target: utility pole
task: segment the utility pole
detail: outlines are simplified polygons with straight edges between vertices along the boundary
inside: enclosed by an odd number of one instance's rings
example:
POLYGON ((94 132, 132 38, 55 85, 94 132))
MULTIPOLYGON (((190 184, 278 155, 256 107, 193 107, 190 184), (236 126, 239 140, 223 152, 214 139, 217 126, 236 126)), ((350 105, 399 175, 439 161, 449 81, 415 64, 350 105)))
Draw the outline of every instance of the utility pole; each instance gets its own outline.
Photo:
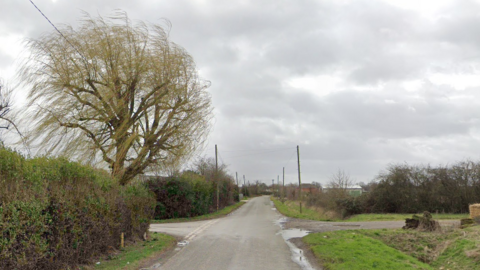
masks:
POLYGON ((215 176, 217 183, 217 211, 219 211, 219 187, 218 170, 218 156, 217 145, 215 145, 215 163, 216 167, 215 176))
POLYGON ((246 196, 246 188, 245 175, 243 175, 244 185, 243 184, 244 190, 244 196, 246 196))
POLYGON ((300 207, 300 213, 302 213, 302 201, 301 190, 302 192, 301 185, 301 179, 300 162, 300 156, 299 147, 297 144, 297 156, 298 172, 299 188, 300 207))
POLYGON ((279 175, 277 175, 277 197, 280 197, 280 191, 279 186, 280 188, 279 183, 279 175))
POLYGON ((272 179, 272 194, 274 197, 274 179, 272 179))
POLYGON ((236 181, 238 192, 238 196, 240 202, 240 189, 238 181, 238 174, 236 171, 236 181))
POLYGON ((282 196, 282 202, 284 202, 285 192, 285 187, 284 183, 285 177, 285 167, 283 167, 283 181, 282 196))

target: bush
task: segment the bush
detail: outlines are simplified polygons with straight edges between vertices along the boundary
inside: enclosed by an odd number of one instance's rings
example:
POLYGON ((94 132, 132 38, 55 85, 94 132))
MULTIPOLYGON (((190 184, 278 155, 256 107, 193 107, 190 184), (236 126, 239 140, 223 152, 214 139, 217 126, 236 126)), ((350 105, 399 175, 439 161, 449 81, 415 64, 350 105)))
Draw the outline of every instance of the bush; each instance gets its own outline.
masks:
POLYGON ((184 174, 180 177, 172 177, 164 179, 159 178, 154 180, 149 180, 147 184, 149 188, 156 195, 155 219, 165 219, 197 216, 209 213, 212 202, 213 188, 211 183, 205 181, 201 176, 191 173, 187 174, 184 174))
POLYGON ((360 196, 358 197, 348 196, 348 197, 341 199, 337 200, 336 202, 337 206, 337 210, 341 213, 343 219, 344 218, 345 218, 352 215, 364 213, 364 205, 363 201, 364 197, 360 196))
POLYGON ((1 148, 0 156, 0 269, 65 269, 78 264, 89 263, 93 258, 114 248, 119 248, 121 232, 124 232, 127 240, 142 236, 148 228, 153 212, 155 202, 151 193, 144 186, 120 186, 104 171, 95 169, 63 159, 45 158, 26 159, 17 153, 1 148))
POLYGON ((151 179, 146 182, 149 189, 155 194, 156 202, 155 212, 154 216, 156 220, 165 219, 191 217, 207 214, 216 211, 217 203, 217 182, 219 186, 219 210, 234 203, 236 198, 238 199, 238 190, 229 180, 207 181, 205 177, 194 172, 186 171, 179 176, 163 178, 159 177, 155 179, 151 179))

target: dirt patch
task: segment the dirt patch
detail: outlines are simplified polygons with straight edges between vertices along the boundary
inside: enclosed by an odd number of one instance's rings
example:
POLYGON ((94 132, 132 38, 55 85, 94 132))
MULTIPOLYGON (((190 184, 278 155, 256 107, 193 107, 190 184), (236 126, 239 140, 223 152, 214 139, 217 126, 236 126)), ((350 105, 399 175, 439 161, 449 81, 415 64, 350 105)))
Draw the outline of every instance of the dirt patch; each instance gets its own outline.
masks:
POLYGON ((322 270, 324 268, 322 268, 320 263, 311 250, 308 245, 303 242, 302 238, 293 238, 288 240, 292 243, 298 248, 302 250, 304 257, 306 257, 308 261, 313 268, 318 270, 322 270))
POLYGON ((294 228, 302 229, 307 230, 313 232, 323 232, 340 230, 361 229, 379 229, 386 228, 391 229, 400 228, 404 225, 405 221, 386 221, 364 222, 330 222, 316 221, 288 218, 287 222, 284 225, 285 229, 294 228))
MULTIPOLYGON (((284 225, 284 229, 296 228, 306 230, 313 232, 323 232, 341 230, 364 229, 398 229, 405 225, 405 221, 382 221, 360 222, 329 222, 319 221, 305 220, 292 218, 288 218, 284 225)), ((440 221, 440 225, 443 227, 452 227, 459 226, 459 220, 443 220, 445 221, 440 221)))

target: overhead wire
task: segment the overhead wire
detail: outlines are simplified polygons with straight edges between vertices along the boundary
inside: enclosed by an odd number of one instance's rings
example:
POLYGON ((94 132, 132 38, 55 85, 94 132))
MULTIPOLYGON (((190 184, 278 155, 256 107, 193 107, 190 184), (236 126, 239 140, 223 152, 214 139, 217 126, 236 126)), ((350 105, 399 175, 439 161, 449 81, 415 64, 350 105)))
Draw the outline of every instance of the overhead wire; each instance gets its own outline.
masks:
POLYGON ((227 165, 226 164, 223 159, 221 153, 217 151, 218 155, 219 156, 221 161, 223 165, 227 165))
POLYGON ((88 62, 81 52, 66 38, 63 34, 51 21, 38 7, 32 0, 29 0, 29 1, 37 10, 49 23, 66 41, 83 59, 87 64, 88 62))
POLYGON ((288 161, 286 162, 288 163, 284 163, 286 164, 282 167, 287 167, 287 166, 291 161, 294 156, 295 156, 296 152, 293 152, 288 161))
POLYGON ((234 156, 227 156, 227 158, 228 158, 247 157, 248 156, 257 156, 268 153, 279 152, 284 152, 282 151, 293 149, 291 148, 282 148, 284 149, 270 150, 258 150, 257 152, 251 153, 247 153, 234 156))
POLYGON ((260 149, 245 149, 227 150, 223 150, 223 152, 253 152, 264 151, 268 151, 285 150, 293 148, 291 147, 281 147, 283 148, 278 148, 260 149))

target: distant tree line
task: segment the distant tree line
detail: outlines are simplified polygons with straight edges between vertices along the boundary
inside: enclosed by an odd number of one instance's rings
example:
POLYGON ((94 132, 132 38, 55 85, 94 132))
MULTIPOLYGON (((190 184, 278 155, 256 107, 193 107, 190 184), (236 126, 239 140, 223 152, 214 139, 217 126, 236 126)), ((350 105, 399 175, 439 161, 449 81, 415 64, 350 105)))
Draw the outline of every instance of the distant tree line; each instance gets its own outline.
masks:
MULTIPOLYGON (((302 195, 302 200, 306 201, 309 206, 321 207, 326 211, 334 211, 342 217, 363 213, 420 213, 424 211, 446 213, 468 213, 469 204, 480 203, 480 163, 467 160, 443 166, 396 164, 390 165, 373 180, 369 184, 359 183, 365 192, 360 196, 350 196, 346 189, 353 183, 346 174, 338 172, 329 184, 328 192, 310 193, 302 195)), ((288 187, 287 192, 288 199, 297 199, 297 187, 288 187)))
POLYGON ((372 191, 366 194, 363 199, 363 212, 411 213, 424 211, 437 212, 460 213, 468 212, 468 205, 480 202, 480 163, 471 161, 462 161, 449 166, 440 166, 434 167, 430 166, 399 164, 389 166, 386 171, 380 174, 377 178, 375 182, 369 184, 372 191))

